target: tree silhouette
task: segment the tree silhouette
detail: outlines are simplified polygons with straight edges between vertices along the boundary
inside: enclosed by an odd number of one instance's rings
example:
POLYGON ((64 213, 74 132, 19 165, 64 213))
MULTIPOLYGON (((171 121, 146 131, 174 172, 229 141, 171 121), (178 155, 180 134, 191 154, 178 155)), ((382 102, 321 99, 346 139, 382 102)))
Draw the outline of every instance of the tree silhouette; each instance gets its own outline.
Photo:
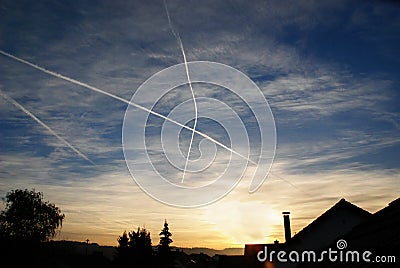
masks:
POLYGON ((121 237, 120 235, 117 240, 118 242, 116 260, 121 266, 128 263, 130 251, 129 244, 129 240, 128 235, 125 230, 121 237))
POLYGON ((150 233, 144 228, 140 228, 138 227, 137 231, 132 231, 127 234, 125 230, 121 237, 120 235, 117 240, 119 244, 117 248, 117 253, 116 260, 119 265, 123 266, 146 267, 150 267, 152 262, 152 246, 151 242, 150 233))
POLYGON ((60 209, 51 203, 43 201, 43 194, 39 192, 18 189, 7 193, 3 201, 6 203, 5 210, 0 212, 0 259, 5 263, 12 263, 10 267, 36 267, 41 266, 40 262, 46 254, 43 250, 44 244, 42 242, 54 237, 58 228, 62 225, 65 215, 61 213, 60 209))
POLYGON ((150 232, 149 232, 144 228, 139 228, 138 226, 137 232, 133 231, 129 233, 129 244, 135 251, 142 252, 151 251, 152 247, 151 248, 151 243, 150 232))
POLYGON ((161 268, 162 267, 169 267, 170 264, 172 260, 171 255, 170 248, 170 244, 174 241, 170 238, 173 234, 169 231, 169 227, 167 222, 165 219, 164 226, 164 227, 159 234, 160 238, 160 241, 158 247, 158 255, 161 268))
POLYGON ((19 240, 27 240, 35 242, 42 242, 54 237, 57 229, 62 226, 65 215, 61 213, 61 210, 53 204, 43 200, 43 194, 34 190, 28 191, 27 189, 23 190, 17 189, 7 193, 6 197, 2 199, 6 202, 5 210, 0 213, 0 234, 3 238, 19 240))
POLYGON ((135 266, 140 267, 148 267, 150 264, 152 260, 152 246, 151 242, 150 233, 144 228, 138 228, 137 232, 133 231, 129 233, 129 244, 133 251, 133 254, 135 266))
POLYGON ((160 240, 158 248, 159 248, 159 251, 169 251, 170 249, 169 245, 174 241, 170 238, 172 235, 172 234, 169 230, 168 224, 166 220, 165 220, 164 224, 164 228, 161 231, 159 235, 160 236, 160 240))
POLYGON ((129 239, 127 234, 125 230, 123 234, 123 235, 118 238, 117 240, 119 244, 118 248, 127 248, 129 245, 129 239))

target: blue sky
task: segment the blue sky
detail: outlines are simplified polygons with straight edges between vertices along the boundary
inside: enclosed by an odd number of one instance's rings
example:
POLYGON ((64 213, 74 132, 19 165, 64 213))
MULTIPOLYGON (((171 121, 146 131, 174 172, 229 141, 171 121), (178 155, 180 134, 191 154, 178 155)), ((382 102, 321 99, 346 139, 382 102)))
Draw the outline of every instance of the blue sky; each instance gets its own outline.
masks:
MULTIPOLYGON (((214 61, 234 67, 254 80, 269 103, 275 119, 277 138, 277 148, 271 174, 258 191, 252 195, 246 191, 250 180, 245 176, 236 188, 224 198, 209 206, 193 209, 182 209, 165 206, 143 193, 133 181, 125 163, 122 147, 122 125, 127 104, 42 72, 0 54, 0 91, 21 104, 94 162, 95 167, 82 158, 22 111, 0 97, 0 194, 19 188, 34 188, 44 192, 44 197, 60 206, 66 214, 66 221, 59 238, 83 241, 88 238, 101 244, 116 244, 116 237, 124 231, 145 225, 154 235, 154 244, 165 217, 170 223, 176 245, 221 247, 240 246, 247 242, 283 240, 281 211, 291 210, 293 230, 298 231, 342 197, 370 211, 376 211, 398 196, 400 185, 399 169, 400 149, 400 54, 400 4, 390 1, 168 1, 171 20, 183 43, 188 61, 214 61)), ((66 3, 54 1, 1 1, 0 6, 0 50, 128 100, 144 81, 163 69, 183 62, 180 49, 169 25, 162 1, 77 1, 66 3)), ((221 91, 210 88, 207 92, 233 105, 235 101, 221 91)), ((187 87, 175 89, 182 94, 188 94, 187 87)), ((212 130, 215 126, 205 124, 202 128, 212 130)))

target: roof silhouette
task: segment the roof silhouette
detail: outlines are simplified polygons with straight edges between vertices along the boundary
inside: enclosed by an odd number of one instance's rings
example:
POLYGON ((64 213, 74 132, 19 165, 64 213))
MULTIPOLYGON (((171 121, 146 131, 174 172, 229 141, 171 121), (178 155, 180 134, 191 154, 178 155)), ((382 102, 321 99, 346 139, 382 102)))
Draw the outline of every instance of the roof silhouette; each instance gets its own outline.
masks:
POLYGON ((295 235, 292 237, 288 244, 294 243, 302 239, 304 235, 311 233, 316 229, 321 222, 328 220, 333 216, 339 211, 347 210, 348 211, 355 215, 357 215, 366 219, 370 218, 372 214, 369 212, 353 204, 343 198, 312 222, 305 227, 295 235))
POLYGON ((369 220, 357 226, 349 233, 344 237, 352 247, 374 249, 380 251, 390 252, 395 248, 400 249, 400 198, 399 198, 389 203, 389 205, 373 214, 369 220))

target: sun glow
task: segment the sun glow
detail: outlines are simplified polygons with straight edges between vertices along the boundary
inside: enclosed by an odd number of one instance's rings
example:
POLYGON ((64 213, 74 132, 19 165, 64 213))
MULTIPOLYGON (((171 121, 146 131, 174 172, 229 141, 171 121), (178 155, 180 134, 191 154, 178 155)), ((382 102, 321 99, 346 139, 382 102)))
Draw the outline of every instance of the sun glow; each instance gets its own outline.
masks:
POLYGON ((209 221, 215 224, 215 228, 229 238, 233 244, 258 243, 265 243, 268 236, 272 235, 278 232, 276 229, 277 226, 281 226, 282 222, 281 213, 270 206, 259 202, 252 202, 228 201, 214 204, 208 208, 206 214, 209 221))

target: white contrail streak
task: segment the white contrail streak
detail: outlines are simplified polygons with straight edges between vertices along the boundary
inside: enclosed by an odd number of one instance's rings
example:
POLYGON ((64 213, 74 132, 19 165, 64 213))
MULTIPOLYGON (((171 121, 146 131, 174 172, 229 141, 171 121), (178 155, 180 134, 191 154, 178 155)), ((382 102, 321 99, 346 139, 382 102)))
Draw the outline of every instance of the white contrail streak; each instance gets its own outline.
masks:
POLYGON ((270 171, 269 173, 281 180, 285 182, 296 189, 302 192, 305 192, 303 191, 295 185, 286 179, 285 179, 281 176, 277 174, 274 172, 270 171))
POLYGON ((153 111, 147 108, 129 101, 110 93, 95 87, 55 72, 46 69, 35 64, 15 56, 4 51, 0 50, 0 54, 4 54, 3 55, 34 68, 43 72, 50 75, 69 82, 83 87, 102 94, 110 97, 125 103, 139 109, 164 119, 181 127, 195 132, 197 134, 213 142, 223 148, 257 166, 257 163, 230 148, 226 146, 222 143, 203 133, 178 122, 163 115, 153 111))
MULTIPOLYGON (((0 54, 15 60, 50 75, 69 82, 83 87, 102 94, 110 97, 142 110, 159 117, 170 122, 188 130, 193 131, 197 134, 207 139, 223 148, 253 164, 258 166, 258 164, 247 157, 228 147, 222 143, 207 135, 197 130, 193 129, 174 120, 164 116, 147 108, 129 101, 110 93, 95 87, 91 86, 87 84, 54 72, 46 69, 30 62, 15 56, 4 51, 0 50, 0 54)), ((59 136, 45 124, 39 119, 27 110, 14 100, 2 93, 2 97, 9 101, 16 106, 33 118, 37 122, 44 127, 64 143, 66 144, 79 155, 86 160, 93 164, 93 162, 78 150, 61 137, 59 136)), ((299 190, 299 188, 280 176, 276 174, 271 172, 275 176, 299 190)))
POLYGON ((185 67, 186 74, 189 86, 191 92, 194 105, 195 115, 194 123, 190 141, 185 165, 183 172, 181 183, 183 183, 187 168, 188 163, 189 161, 191 149, 197 124, 198 118, 198 114, 197 103, 195 97, 194 90, 193 90, 190 78, 188 65, 184 48, 182 41, 178 32, 175 31, 171 20, 166 0, 163 0, 164 5, 168 20, 169 26, 173 34, 176 38, 181 50, 185 67))
POLYGON ((81 157, 89 162, 94 165, 95 165, 95 163, 91 161, 88 157, 59 135, 47 125, 42 121, 23 106, 12 98, 7 95, 1 91, 0 92, 0 96, 1 96, 7 101, 15 106, 21 110, 39 124, 43 127, 59 140, 71 149, 81 157))

